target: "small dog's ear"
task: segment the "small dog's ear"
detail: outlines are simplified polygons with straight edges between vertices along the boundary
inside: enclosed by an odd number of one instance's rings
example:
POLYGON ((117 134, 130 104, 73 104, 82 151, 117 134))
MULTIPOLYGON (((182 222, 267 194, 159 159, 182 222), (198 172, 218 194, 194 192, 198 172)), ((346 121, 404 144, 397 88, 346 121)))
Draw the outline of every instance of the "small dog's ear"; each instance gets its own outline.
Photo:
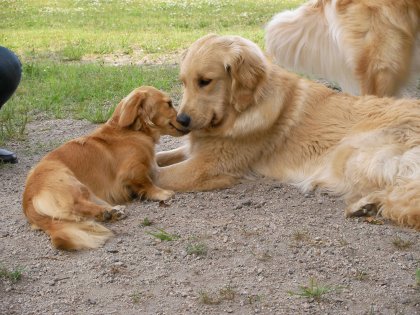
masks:
POLYGON ((231 101, 238 112, 241 112, 248 108, 255 100, 255 95, 258 85, 267 77, 267 62, 261 50, 254 44, 250 42, 243 42, 239 39, 233 39, 231 46, 231 51, 224 65, 227 72, 230 73, 232 80, 232 88, 231 101))
POLYGON ((121 101, 117 108, 115 112, 117 116, 116 118, 119 126, 123 128, 129 127, 131 125, 136 121, 139 116, 140 111, 142 104, 146 98, 147 95, 146 92, 140 91, 134 91, 129 94, 126 98, 121 101))

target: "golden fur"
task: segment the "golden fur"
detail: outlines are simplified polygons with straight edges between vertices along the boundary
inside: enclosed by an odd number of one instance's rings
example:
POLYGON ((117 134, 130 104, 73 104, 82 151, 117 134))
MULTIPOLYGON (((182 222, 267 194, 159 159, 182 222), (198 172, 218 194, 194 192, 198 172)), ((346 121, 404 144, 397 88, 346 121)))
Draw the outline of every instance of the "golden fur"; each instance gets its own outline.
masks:
POLYGON ((29 173, 23 197, 23 206, 24 212, 33 227, 41 229, 50 235, 53 245, 58 248, 68 250, 99 247, 113 234, 110 230, 92 220, 111 221, 119 219, 124 215, 122 206, 112 206, 131 200, 133 196, 142 196, 154 200, 164 200, 172 196, 173 192, 159 188, 151 181, 152 169, 154 165, 154 146, 162 133, 177 136, 184 134, 183 128, 176 121, 176 113, 168 96, 151 87, 142 87, 136 89, 120 102, 110 119, 90 134, 67 142, 44 157, 29 173))
POLYGON ((416 79, 420 77, 420 1, 416 0, 312 0, 294 10, 282 12, 273 17, 266 27, 266 44, 267 50, 275 59, 277 63, 291 70, 315 75, 339 83, 344 91, 354 94, 385 96, 399 95, 402 87, 415 84, 416 79))
POLYGON ((184 93, 178 116, 186 115, 190 117, 189 127, 191 131, 188 144, 175 150, 159 153, 156 160, 161 167, 157 173, 157 182, 161 187, 178 191, 207 190, 228 187, 242 178, 255 173, 299 186, 304 190, 320 188, 343 196, 347 204, 346 215, 358 215, 374 209, 398 223, 420 229, 420 101, 367 96, 359 97, 333 91, 322 85, 290 73, 271 63, 254 43, 240 37, 208 35, 196 41, 188 50, 181 64, 180 77, 184 84, 184 93))

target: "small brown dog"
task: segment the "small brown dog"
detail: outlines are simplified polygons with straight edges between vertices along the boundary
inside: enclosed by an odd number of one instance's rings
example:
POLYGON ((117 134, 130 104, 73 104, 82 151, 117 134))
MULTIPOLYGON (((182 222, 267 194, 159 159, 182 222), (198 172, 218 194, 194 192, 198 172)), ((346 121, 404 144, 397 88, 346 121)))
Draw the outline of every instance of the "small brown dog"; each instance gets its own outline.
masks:
POLYGON ((266 47, 268 52, 273 55, 278 64, 294 71, 318 76, 339 83, 343 90, 353 94, 385 96, 399 95, 401 88, 416 84, 415 80, 420 77, 420 0, 311 0, 294 10, 282 12, 273 17, 266 27, 266 47))
POLYGON ((50 235, 53 245, 59 249, 72 250, 100 247, 112 234, 110 230, 92 220, 111 221, 120 219, 124 215, 123 206, 112 206, 130 200, 134 195, 153 200, 165 200, 172 196, 174 192, 159 188, 152 183, 151 175, 154 164, 154 146, 161 135, 181 136, 185 133, 184 129, 176 120, 177 111, 173 108, 169 97, 153 87, 141 87, 136 89, 120 102, 111 118, 89 135, 72 140, 46 155, 34 169, 29 172, 23 197, 23 206, 24 212, 33 227, 41 229, 50 235))

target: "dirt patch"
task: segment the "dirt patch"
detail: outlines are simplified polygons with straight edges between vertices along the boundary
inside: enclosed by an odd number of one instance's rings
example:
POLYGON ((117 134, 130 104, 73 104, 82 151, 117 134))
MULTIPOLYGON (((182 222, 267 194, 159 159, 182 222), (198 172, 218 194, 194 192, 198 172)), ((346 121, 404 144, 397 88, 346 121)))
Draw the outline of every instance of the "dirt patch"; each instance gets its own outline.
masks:
MULTIPOLYGON (((0 263, 10 270, 24 268, 21 279, 15 283, 5 277, 0 278, 0 314, 289 314, 420 314, 420 288, 416 285, 415 272, 420 266, 420 233, 410 229, 401 228, 379 218, 366 223, 364 218, 344 219, 344 204, 338 199, 321 193, 305 194, 290 186, 263 179, 243 183, 229 189, 199 193, 178 193, 167 207, 155 202, 136 201, 128 205, 128 216, 125 220, 107 225, 117 234, 102 249, 72 253, 57 251, 51 247, 48 237, 42 232, 31 230, 22 213, 21 197, 27 172, 47 152, 63 142, 91 131, 95 126, 84 121, 66 120, 41 120, 29 124, 27 141, 7 144, 8 148, 18 153, 19 163, 15 165, 5 165, 0 168, 1 187, 0 200, 3 215, 0 224, 0 263), (163 231, 170 234, 171 241, 161 241, 149 233, 163 231), (309 285, 312 278, 315 283, 308 297, 299 296, 305 292, 300 287, 309 285), (325 289, 326 293, 317 298, 314 289, 325 289)), ((182 140, 164 137, 159 149, 169 149, 177 146, 182 140)))

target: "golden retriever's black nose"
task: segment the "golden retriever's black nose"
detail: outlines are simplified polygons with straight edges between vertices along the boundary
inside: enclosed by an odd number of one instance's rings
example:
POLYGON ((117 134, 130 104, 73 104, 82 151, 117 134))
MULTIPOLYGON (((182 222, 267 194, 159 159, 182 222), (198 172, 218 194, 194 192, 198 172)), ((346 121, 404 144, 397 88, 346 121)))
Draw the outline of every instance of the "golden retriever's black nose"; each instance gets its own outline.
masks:
POLYGON ((190 116, 187 115, 183 113, 182 113, 177 116, 176 121, 182 125, 182 126, 187 127, 189 126, 191 120, 190 116))

